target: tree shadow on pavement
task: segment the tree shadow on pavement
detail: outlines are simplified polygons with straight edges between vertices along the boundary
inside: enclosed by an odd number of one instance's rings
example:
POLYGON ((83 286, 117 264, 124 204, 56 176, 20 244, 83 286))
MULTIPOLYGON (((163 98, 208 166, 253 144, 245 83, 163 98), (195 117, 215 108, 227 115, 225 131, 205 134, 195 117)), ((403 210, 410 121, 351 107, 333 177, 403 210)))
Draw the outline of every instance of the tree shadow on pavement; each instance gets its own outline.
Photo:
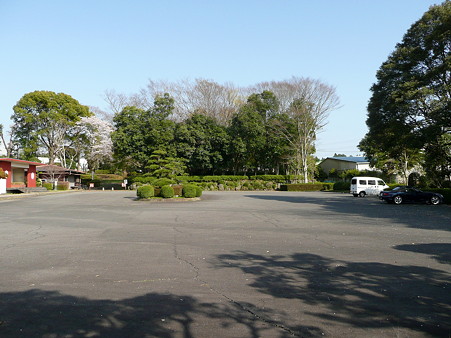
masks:
MULTIPOLYGON (((183 337, 187 338, 196 336, 194 327, 212 327, 207 335, 205 330, 202 336, 229 335, 228 331, 244 333, 248 337, 261 337, 267 335, 267 331, 275 328, 279 333, 278 337, 287 337, 292 336, 291 332, 266 322, 260 320, 244 309, 253 307, 253 305, 244 303, 239 305, 233 302, 221 304, 202 303, 190 296, 151 293, 138 297, 116 301, 112 300, 94 300, 62 294, 56 291, 47 291, 35 289, 29 291, 0 293, 0 337, 176 337, 183 337)), ((270 318, 273 314, 271 310, 264 310, 261 316, 270 318)), ((274 336, 273 330, 270 336, 274 336)))
POLYGON ((430 255, 440 263, 445 264, 451 264, 451 244, 447 243, 429 243, 427 244, 410 244, 398 245, 394 247, 394 249, 414 252, 426 254, 430 255))
MULTIPOLYGON (((451 231, 451 208, 447 205, 442 205, 434 206, 422 204, 406 204, 400 205, 388 204, 381 201, 376 197, 355 198, 350 195, 324 192, 319 195, 306 192, 295 195, 278 194, 264 195, 246 195, 246 197, 270 201, 276 201, 301 204, 312 204, 321 208, 323 217, 327 217, 329 212, 331 217, 336 217, 337 214, 343 215, 356 216, 386 220, 386 225, 382 220, 379 226, 390 226, 393 222, 404 224, 408 227, 429 230, 436 230, 451 231)), ((304 218, 309 215, 303 214, 304 218)), ((294 212, 302 213, 298 210, 294 212)))
POLYGON ((306 253, 299 253, 288 256, 263 256, 240 251, 233 254, 219 255, 213 264, 219 268, 237 268, 250 275, 249 279, 254 281, 249 285, 262 293, 278 298, 295 299, 301 302, 300 307, 305 309, 304 313, 333 324, 338 322, 352 327, 364 329, 379 329, 397 327, 419 333, 448 337, 451 332, 451 275, 445 271, 418 266, 401 266, 372 262, 349 262, 306 253))

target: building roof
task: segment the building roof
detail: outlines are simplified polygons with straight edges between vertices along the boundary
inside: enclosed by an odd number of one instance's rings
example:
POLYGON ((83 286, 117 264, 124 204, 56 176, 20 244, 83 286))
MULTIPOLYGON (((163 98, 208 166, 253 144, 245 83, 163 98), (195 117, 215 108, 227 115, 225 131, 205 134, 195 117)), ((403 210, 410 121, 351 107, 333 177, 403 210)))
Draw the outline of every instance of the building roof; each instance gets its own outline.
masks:
POLYGON ((349 156, 351 157, 328 157, 325 159, 330 159, 344 161, 358 163, 369 163, 368 159, 365 157, 359 157, 357 156, 353 157, 349 156))
POLYGON ((46 172, 50 172, 57 173, 55 172, 70 174, 84 174, 84 172, 72 169, 65 168, 57 165, 53 165, 48 164, 44 165, 41 165, 36 167, 36 170, 44 173, 46 172))
POLYGON ((19 163, 34 165, 41 165, 42 163, 30 161, 16 159, 8 158, 0 158, 0 161, 6 162, 19 163))

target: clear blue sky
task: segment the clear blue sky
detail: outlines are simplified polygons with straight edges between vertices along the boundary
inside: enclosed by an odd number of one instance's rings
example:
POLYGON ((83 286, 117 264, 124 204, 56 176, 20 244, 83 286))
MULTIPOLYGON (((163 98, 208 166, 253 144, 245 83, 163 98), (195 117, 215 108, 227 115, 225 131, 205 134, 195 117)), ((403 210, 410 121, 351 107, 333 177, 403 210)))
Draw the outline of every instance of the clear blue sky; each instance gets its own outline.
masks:
POLYGON ((206 78, 222 83, 231 82, 239 86, 248 86, 262 81, 283 80, 294 76, 315 78, 336 87, 343 108, 330 113, 328 126, 318 135, 317 152, 318 157, 332 156, 335 152, 350 155, 360 154, 356 146, 366 132, 366 107, 376 72, 409 28, 431 5, 440 4, 441 0, 225 0, 186 0, 146 1, 82 0, 72 1, 0 0, 0 122, 7 127, 11 125, 12 106, 26 93, 37 90, 47 90, 69 94, 83 104, 107 109, 102 93, 109 89, 131 94, 146 86, 148 79, 175 81, 185 79, 206 78))

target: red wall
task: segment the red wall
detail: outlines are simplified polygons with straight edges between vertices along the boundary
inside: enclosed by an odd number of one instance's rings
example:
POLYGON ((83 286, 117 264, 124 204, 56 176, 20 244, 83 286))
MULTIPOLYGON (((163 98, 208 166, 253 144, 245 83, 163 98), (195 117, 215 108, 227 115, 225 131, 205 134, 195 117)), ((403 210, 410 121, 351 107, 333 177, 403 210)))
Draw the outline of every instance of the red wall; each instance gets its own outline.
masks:
POLYGON ((12 187, 11 186, 12 173, 11 162, 6 162, 0 161, 0 166, 4 171, 8 171, 8 175, 6 183, 6 187, 8 188, 12 187))
POLYGON ((36 187, 36 165, 30 165, 28 170, 27 179, 27 187, 36 187))

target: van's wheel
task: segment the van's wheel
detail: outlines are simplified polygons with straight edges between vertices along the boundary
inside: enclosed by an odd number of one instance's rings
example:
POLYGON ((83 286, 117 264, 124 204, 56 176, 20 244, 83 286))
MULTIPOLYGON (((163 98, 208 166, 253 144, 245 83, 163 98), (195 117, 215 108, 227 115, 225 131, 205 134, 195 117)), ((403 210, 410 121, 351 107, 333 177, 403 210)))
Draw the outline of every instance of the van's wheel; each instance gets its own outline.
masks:
POLYGON ((440 200, 439 197, 435 196, 433 196, 430 198, 430 202, 432 205, 436 205, 440 204, 440 200))
POLYGON ((395 196, 393 200, 394 203, 398 205, 402 203, 403 201, 402 197, 400 196, 395 196))
POLYGON ((362 191, 357 195, 360 197, 365 197, 366 193, 363 191, 362 191))

